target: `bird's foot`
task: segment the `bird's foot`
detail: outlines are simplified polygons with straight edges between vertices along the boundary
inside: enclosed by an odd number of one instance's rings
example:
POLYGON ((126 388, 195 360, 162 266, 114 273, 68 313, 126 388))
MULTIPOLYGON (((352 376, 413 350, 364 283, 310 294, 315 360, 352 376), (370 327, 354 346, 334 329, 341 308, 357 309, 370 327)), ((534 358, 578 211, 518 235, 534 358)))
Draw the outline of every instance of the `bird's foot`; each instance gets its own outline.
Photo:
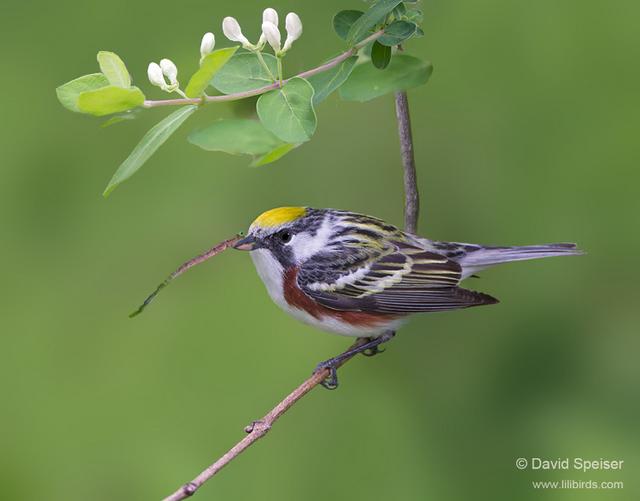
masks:
POLYGON ((334 357, 334 358, 324 361, 318 364, 314 370, 313 374, 329 369, 329 374, 320 384, 325 388, 329 390, 333 390, 338 387, 337 366, 339 357, 334 357))
POLYGON ((329 369, 329 375, 320 383, 324 388, 332 390, 338 388, 337 368, 347 360, 360 353, 366 356, 373 356, 384 351, 378 346, 388 341, 395 336, 395 332, 389 331, 382 335, 373 339, 363 338, 361 344, 355 346, 337 356, 322 362, 317 365, 313 374, 329 369))

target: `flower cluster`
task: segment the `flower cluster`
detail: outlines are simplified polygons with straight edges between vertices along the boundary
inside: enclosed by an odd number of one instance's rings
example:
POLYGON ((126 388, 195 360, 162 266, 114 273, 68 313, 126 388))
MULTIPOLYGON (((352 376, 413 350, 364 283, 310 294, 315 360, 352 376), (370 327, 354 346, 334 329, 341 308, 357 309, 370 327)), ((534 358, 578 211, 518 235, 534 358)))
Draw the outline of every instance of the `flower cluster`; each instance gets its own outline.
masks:
POLYGON ((240 42, 245 49, 253 51, 262 50, 267 42, 271 47, 278 56, 284 55, 291 47, 294 41, 301 37, 302 31, 302 23, 298 15, 292 12, 288 13, 285 19, 285 27, 287 35, 284 45, 281 45, 281 34, 278 27, 279 21, 278 13, 272 8, 268 8, 263 11, 261 30, 263 31, 256 45, 252 44, 243 34, 240 26, 237 20, 232 17, 225 17, 222 26, 225 36, 232 41, 240 42))
MULTIPOLYGON (((302 23, 299 16, 294 11, 287 14, 285 20, 285 27, 287 35, 284 44, 281 44, 281 34, 278 27, 279 19, 277 11, 272 8, 268 8, 263 11, 261 29, 262 33, 257 43, 253 44, 243 35, 240 25, 236 19, 230 16, 223 19, 222 26, 223 33, 229 40, 241 43, 242 47, 253 52, 260 52, 268 42, 276 55, 279 59, 290 49, 292 45, 302 34, 302 23)), ((162 59, 159 64, 152 61, 148 67, 148 76, 150 83, 168 92, 176 92, 182 95, 177 78, 178 71, 176 66, 170 59, 162 59)), ((201 64, 204 58, 212 52, 215 46, 215 35, 208 31, 202 38, 200 46, 201 64)))
POLYGON ((179 83, 177 79, 178 70, 175 64, 170 60, 165 58, 160 61, 160 63, 151 62, 148 67, 148 77, 150 82, 154 85, 168 92, 173 92, 179 89, 179 83), (169 83, 165 80, 168 79, 169 83))

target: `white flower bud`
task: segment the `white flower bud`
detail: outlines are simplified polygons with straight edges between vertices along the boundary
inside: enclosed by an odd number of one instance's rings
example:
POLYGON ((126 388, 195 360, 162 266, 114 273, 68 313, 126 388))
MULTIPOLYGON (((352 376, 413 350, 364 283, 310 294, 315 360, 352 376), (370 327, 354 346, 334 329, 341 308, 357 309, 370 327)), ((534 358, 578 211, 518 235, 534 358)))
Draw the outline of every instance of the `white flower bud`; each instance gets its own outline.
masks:
POLYGON ((270 45, 273 48, 274 52, 279 52, 281 47, 281 36, 279 31, 276 25, 271 22, 267 21, 262 23, 262 32, 266 40, 270 45))
POLYGON ((166 82, 164 78, 162 69, 157 63, 153 62, 148 65, 148 72, 147 70, 149 80, 152 85, 165 89, 167 87, 166 82))
POLYGON ((241 28, 238 22, 235 18, 228 16, 223 19, 222 28, 224 34, 229 40, 239 42, 246 48, 252 47, 248 40, 242 33, 241 28))
POLYGON ((164 75, 168 78, 171 85, 175 85, 178 83, 177 78, 178 71, 176 66, 171 60, 167 59, 162 59, 160 62, 160 66, 164 75))
POLYGON ((203 58, 212 52, 215 46, 215 37, 213 33, 209 32, 205 33, 202 39, 200 47, 200 53, 202 58, 203 58))
POLYGON ((263 11, 262 21, 265 22, 271 22, 277 27, 279 23, 278 15, 276 10, 272 8, 268 8, 263 11))
MULTIPOLYGON (((277 27, 279 23, 278 13, 272 8, 268 8, 263 11, 262 20, 263 23, 268 22, 272 23, 277 27)), ((260 50, 264 47, 266 40, 264 33, 263 32, 260 36, 257 46, 260 50)))
POLYGON ((301 21, 299 17, 296 13, 291 12, 287 14, 285 21, 285 25, 287 33, 287 37, 284 44, 283 51, 289 50, 293 42, 298 39, 301 35, 303 30, 301 21))

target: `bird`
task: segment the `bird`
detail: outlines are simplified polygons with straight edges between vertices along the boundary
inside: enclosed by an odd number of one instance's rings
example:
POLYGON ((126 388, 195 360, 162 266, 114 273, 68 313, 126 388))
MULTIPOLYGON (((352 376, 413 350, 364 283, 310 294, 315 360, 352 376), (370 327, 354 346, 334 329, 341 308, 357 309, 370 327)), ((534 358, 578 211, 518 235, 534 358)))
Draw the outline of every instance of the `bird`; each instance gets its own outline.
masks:
POLYGON ((378 218, 345 210, 291 206, 271 209, 258 216, 250 226, 246 235, 234 244, 234 249, 249 251, 257 272, 273 301, 284 311, 300 321, 325 331, 364 339, 364 343, 350 351, 319 364, 316 370, 328 368, 331 373, 323 385, 331 389, 337 386, 336 367, 345 359, 357 353, 376 354, 379 345, 390 340, 398 329, 412 314, 452 310, 499 303, 497 299, 488 294, 460 287, 461 282, 486 268, 503 263, 557 256, 578 255, 583 253, 574 243, 560 243, 520 246, 489 246, 466 243, 431 240, 402 230, 378 218))

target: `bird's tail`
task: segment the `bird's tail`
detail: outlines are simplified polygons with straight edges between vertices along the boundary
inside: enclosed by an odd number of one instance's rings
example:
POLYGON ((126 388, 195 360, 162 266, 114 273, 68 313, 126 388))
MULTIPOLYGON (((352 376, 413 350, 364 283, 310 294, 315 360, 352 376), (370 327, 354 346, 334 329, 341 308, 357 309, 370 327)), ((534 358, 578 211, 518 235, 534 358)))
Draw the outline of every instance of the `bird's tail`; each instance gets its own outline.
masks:
POLYGON ((465 244, 461 244, 464 251, 459 257, 455 258, 462 267, 466 277, 484 268, 495 265, 508 262, 535 259, 558 256, 580 255, 585 253, 578 249, 574 243, 555 243, 550 244, 525 246, 493 247, 480 246, 465 244))

